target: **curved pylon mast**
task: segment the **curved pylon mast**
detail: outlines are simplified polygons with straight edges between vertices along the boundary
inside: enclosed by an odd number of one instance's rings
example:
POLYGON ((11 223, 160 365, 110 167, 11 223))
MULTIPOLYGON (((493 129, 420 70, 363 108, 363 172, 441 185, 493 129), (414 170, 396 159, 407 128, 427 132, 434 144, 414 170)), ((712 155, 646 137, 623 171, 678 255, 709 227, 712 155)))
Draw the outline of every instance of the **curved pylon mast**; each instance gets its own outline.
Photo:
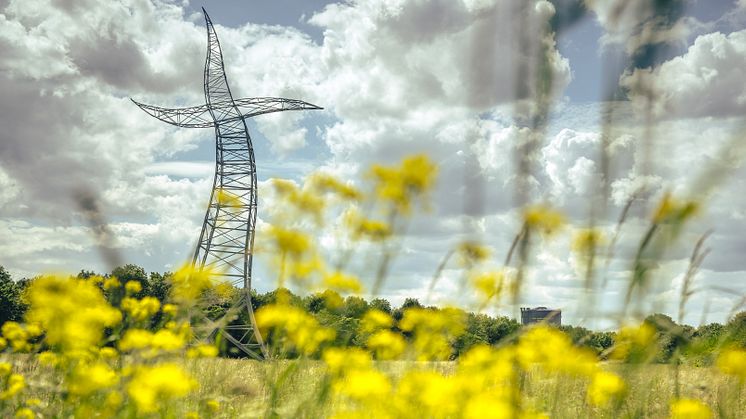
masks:
POLYGON ((226 326, 220 322, 214 323, 211 332, 222 332, 223 336, 246 354, 256 358, 267 357, 267 350, 256 324, 250 299, 252 262, 257 208, 257 180, 255 160, 251 139, 245 119, 262 114, 292 110, 314 110, 323 108, 298 100, 279 98, 247 98, 234 100, 226 76, 220 44, 213 25, 207 13, 203 8, 206 23, 208 46, 204 72, 204 84, 205 104, 186 108, 163 108, 135 102, 143 111, 160 120, 176 126, 190 128, 214 128, 216 140, 216 162, 213 186, 198 243, 191 262, 195 268, 205 269, 243 289, 242 296, 238 304, 229 311, 229 315, 234 315, 241 310, 247 310, 250 324, 226 326))

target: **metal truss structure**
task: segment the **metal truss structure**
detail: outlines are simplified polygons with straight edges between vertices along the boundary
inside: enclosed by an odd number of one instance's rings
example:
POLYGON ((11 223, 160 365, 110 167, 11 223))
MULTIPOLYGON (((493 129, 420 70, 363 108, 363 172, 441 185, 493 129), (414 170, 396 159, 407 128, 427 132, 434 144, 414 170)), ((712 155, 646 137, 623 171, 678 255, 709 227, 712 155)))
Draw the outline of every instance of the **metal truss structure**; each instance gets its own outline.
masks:
POLYGON ((222 331, 222 335, 247 355, 257 358, 268 357, 267 350, 256 324, 250 297, 252 260, 257 208, 257 178, 254 151, 245 119, 268 113, 295 110, 315 110, 323 108, 298 100, 279 98, 247 98, 234 100, 226 76, 220 44, 213 25, 207 13, 203 8, 207 28, 208 48, 204 71, 204 86, 205 104, 186 108, 164 108, 133 102, 149 115, 172 125, 189 128, 214 128, 216 140, 216 161, 214 183, 200 236, 192 261, 193 267, 207 270, 243 289, 241 299, 229 312, 233 314, 246 309, 251 324, 227 325, 216 322, 211 334, 222 331))

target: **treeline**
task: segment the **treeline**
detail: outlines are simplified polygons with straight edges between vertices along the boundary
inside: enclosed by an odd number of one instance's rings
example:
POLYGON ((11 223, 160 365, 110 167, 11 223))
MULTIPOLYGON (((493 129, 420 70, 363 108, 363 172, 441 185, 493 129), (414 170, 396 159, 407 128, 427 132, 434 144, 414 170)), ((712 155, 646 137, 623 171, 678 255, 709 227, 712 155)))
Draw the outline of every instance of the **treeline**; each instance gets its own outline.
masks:
MULTIPOLYGON (((302 308, 313 315, 322 325, 336 330, 336 345, 363 347, 367 336, 360 328, 360 321, 368 310, 377 309, 389 314, 397 321, 402 318, 405 310, 416 307, 436 311, 441 309, 433 306, 424 307, 416 298, 407 298, 401 306, 395 308, 386 299, 376 298, 369 301, 357 296, 343 297, 337 293, 329 290, 304 296, 295 295, 285 288, 264 293, 251 292, 253 309, 257 310, 265 305, 274 304, 280 296, 293 305, 302 308)), ((746 348, 746 312, 741 312, 724 324, 713 323, 696 327, 680 325, 664 314, 651 315, 643 321, 654 330, 655 351, 651 356, 653 362, 665 363, 674 360, 699 365, 710 365, 721 348, 727 346, 746 348)), ((493 317, 489 315, 462 311, 458 313, 464 320, 464 332, 451 342, 452 358, 456 358, 473 346, 479 344, 498 345, 517 338, 520 334, 521 325, 514 319, 504 316, 493 317)), ((167 302, 170 290, 170 273, 147 273, 143 268, 131 264, 114 269, 111 273, 100 275, 90 271, 81 271, 76 277, 84 279, 95 275, 118 278, 121 282, 138 281, 143 289, 135 296, 139 298, 150 296, 157 298, 162 304, 167 302)), ((26 308, 23 292, 34 279, 25 279, 14 281, 5 269, 0 265, 0 324, 9 321, 22 321, 26 308)), ((616 332, 598 332, 581 327, 564 325, 559 328, 577 345, 592 349, 601 358, 608 358, 619 336, 616 332)), ((207 317, 215 320, 223 317, 238 296, 239 290, 234 288, 213 290, 204 296, 202 309, 207 317)), ((238 356, 239 352, 224 342, 222 349, 224 356, 238 356)), ((233 323, 248 324, 248 318, 244 310, 233 323)), ((409 334, 393 327, 407 339, 409 334)))

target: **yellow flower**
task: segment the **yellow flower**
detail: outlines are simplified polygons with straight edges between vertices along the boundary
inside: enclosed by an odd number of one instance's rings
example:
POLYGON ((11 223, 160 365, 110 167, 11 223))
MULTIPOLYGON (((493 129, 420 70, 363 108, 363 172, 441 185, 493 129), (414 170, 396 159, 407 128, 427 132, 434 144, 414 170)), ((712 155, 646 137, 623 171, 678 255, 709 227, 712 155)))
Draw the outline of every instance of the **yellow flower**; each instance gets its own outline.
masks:
POLYGON ((611 357, 614 359, 624 359, 633 358, 638 361, 654 354, 655 350, 656 336, 656 331, 654 327, 644 322, 638 326, 624 326, 617 334, 611 357))
POLYGON ((40 364, 51 367, 55 367, 59 364, 60 360, 57 354, 49 351, 45 351, 38 355, 38 360, 40 364))
POLYGON ((390 237, 393 233, 391 228, 386 222, 366 218, 362 216, 355 210, 350 210, 345 215, 345 220, 350 229, 352 234, 352 238, 356 240, 361 238, 365 238, 372 241, 382 241, 390 237))
POLYGON ((382 373, 378 371, 370 369, 352 370, 348 372, 343 380, 336 383, 334 387, 336 393, 346 396, 354 400, 362 402, 374 399, 380 399, 389 395, 391 391, 391 384, 388 378, 382 373))
POLYGON ((27 341, 30 337, 26 330, 19 323, 12 321, 7 321, 1 326, 2 334, 10 341, 12 349, 17 352, 22 352, 31 348, 27 341))
POLYGON ((325 275, 322 285, 329 289, 342 293, 362 293, 363 287, 358 278, 352 275, 348 275, 341 272, 334 272, 336 273, 325 275))
POLYGON ((626 391, 626 386, 623 380, 615 374, 603 371, 600 371, 593 375, 591 383, 588 388, 588 398, 591 403, 597 406, 606 406, 609 402, 620 399, 626 391))
POLYGON ((592 376, 597 370, 596 356, 590 350, 573 346, 569 336, 558 330, 545 325, 538 325, 532 327, 520 337, 517 349, 517 356, 524 368, 528 369, 536 365, 547 371, 556 372, 572 375, 592 376))
POLYGON ((85 396, 97 391, 115 386, 119 380, 117 374, 106 363, 98 362, 91 365, 80 363, 77 365, 70 378, 68 386, 69 392, 74 395, 85 396))
POLYGON ((171 352, 179 350, 185 346, 186 342, 182 336, 167 329, 161 329, 154 334, 152 338, 151 344, 153 348, 171 352))
POLYGON ((478 292, 480 299, 483 304, 494 298, 498 297, 499 298, 504 287, 505 275, 502 271, 494 271, 492 272, 485 272, 474 275, 471 279, 472 284, 474 289, 478 292))
POLYGON ((598 229, 579 229, 574 233, 571 246, 571 249, 579 255, 587 255, 593 253, 599 247, 604 245, 606 240, 602 231, 598 229))
POLYGON ((370 336, 367 341, 367 347, 375 353, 377 359, 382 360, 387 360, 396 359, 402 355, 406 348, 406 343, 404 339, 400 334, 387 330, 381 330, 370 336))
POLYGON ((323 351, 322 358, 328 368, 331 375, 340 376, 350 371, 357 370, 362 370, 369 369, 372 365, 372 361, 369 354, 361 349, 352 347, 353 348, 329 348, 323 351))
POLYGON ((25 319, 30 323, 38 324, 46 333, 45 342, 53 347, 58 347, 67 352, 79 352, 99 344, 103 336, 104 329, 119 324, 122 318, 121 312, 108 304, 100 290, 90 281, 49 276, 37 279, 31 284, 27 292, 30 307, 25 319))
POLYGON ((722 351, 718 357, 717 362, 717 366, 723 373, 736 376, 741 380, 746 380, 746 350, 731 348, 722 351))
POLYGON ((220 408, 220 404, 217 400, 213 399, 210 399, 205 402, 207 408, 210 412, 214 413, 218 412, 220 408))
POLYGON ((147 330, 137 329, 129 329, 120 340, 118 346, 121 351, 128 351, 142 349, 149 347, 153 338, 153 334, 147 330))
POLYGON ((322 193, 327 192, 333 193, 346 200, 358 200, 362 198, 362 194, 358 190, 353 187, 343 183, 338 179, 332 176, 326 174, 316 173, 310 179, 311 185, 322 193))
POLYGON ((34 412, 30 409, 26 407, 17 410, 14 417, 18 419, 32 419, 35 417, 34 412))
POLYGON ((176 305, 172 304, 164 304, 162 308, 162 311, 164 315, 173 317, 172 316, 176 315, 178 308, 176 305))
POLYGON ((311 248, 311 243, 308 236, 298 231, 285 229, 274 226, 273 225, 270 229, 270 234, 278 250, 291 256, 296 258, 301 256, 311 248))
POLYGON ((0 362, 0 378, 2 378, 8 376, 12 372, 12 368, 11 364, 4 362, 0 362))
POLYGON ((683 201, 675 199, 670 193, 666 193, 656 209, 652 217, 654 223, 674 222, 679 223, 685 221, 695 215, 699 212, 699 204, 695 201, 683 201))
POLYGON ((131 381, 127 386, 127 391, 140 413, 152 413, 171 399, 185 397, 197 386, 196 382, 176 364, 167 363, 150 367, 142 367, 136 371, 131 381))
POLYGON ((2 337, 0 337, 0 351, 4 350, 8 345, 8 343, 6 339, 2 337))
POLYGON ((103 283, 103 288, 106 290, 112 290, 112 289, 121 287, 121 282, 115 277, 112 277, 105 279, 103 283))
POLYGON ((380 200, 393 204, 400 212, 409 213, 412 199, 417 198, 426 193, 431 189, 434 183, 437 168, 426 155, 416 155, 404 159, 400 167, 389 167, 374 165, 371 170, 372 175, 376 182, 375 187, 376 194, 380 200))
POLYGON ((25 380, 23 376, 18 374, 11 374, 7 382, 5 391, 0 392, 0 400, 6 400, 16 395, 25 388, 25 380))
POLYGON ((361 320, 360 327, 363 332, 370 333, 383 328, 389 328, 393 326, 393 320, 389 314, 377 309, 372 309, 367 311, 361 320))
POLYGON ((691 399, 681 399, 671 402, 671 419, 709 419, 712 417, 712 413, 709 407, 700 401, 691 399))
POLYGON ((148 296, 140 300, 128 297, 123 299, 121 303, 122 310, 129 314, 130 317, 136 321, 143 321, 149 319, 159 311, 160 307, 160 303, 157 298, 148 296))
POLYGON ((278 339, 285 336, 293 346, 303 353, 309 355, 315 352, 322 343, 333 340, 335 336, 334 330, 322 327, 314 317, 297 307, 281 304, 274 304, 261 307, 256 313, 257 324, 262 331, 266 333, 271 330, 278 335, 278 339))
POLYGON ((118 354, 117 350, 111 347, 104 347, 99 350, 99 352, 100 356, 104 359, 115 359, 117 358, 119 354, 118 354))
POLYGON ((552 235, 564 226, 565 222, 565 217, 559 212, 547 206, 541 205, 535 205, 525 209, 523 213, 524 224, 530 229, 539 231, 548 236, 552 235))
POLYGON ((208 269, 199 269, 187 263, 174 273, 171 279, 172 281, 171 296, 176 302, 187 305, 193 303, 204 291, 212 286, 212 272, 208 269))
POLYGON ((438 310, 415 308, 405 310, 402 320, 398 323, 401 330, 413 332, 415 337, 413 344, 417 359, 421 361, 446 360, 451 354, 451 346, 449 342, 464 332, 465 328, 465 313, 459 309, 446 308, 438 310))
POLYGON ((215 358, 218 354, 218 349, 216 346, 209 344, 200 344, 188 349, 187 353, 187 357, 192 358, 215 358))
POLYGON ((487 260, 490 256, 490 250, 486 247, 476 242, 470 241, 466 241, 459 244, 457 251, 462 260, 462 262, 468 266, 487 260))
POLYGON ((509 419, 517 417, 515 410, 508 400, 493 396, 488 393, 479 394, 467 402, 463 415, 464 419, 509 419))
POLYGON ((138 293, 143 290, 142 289, 140 282, 136 281, 128 281, 125 285, 125 289, 128 294, 134 294, 138 293))

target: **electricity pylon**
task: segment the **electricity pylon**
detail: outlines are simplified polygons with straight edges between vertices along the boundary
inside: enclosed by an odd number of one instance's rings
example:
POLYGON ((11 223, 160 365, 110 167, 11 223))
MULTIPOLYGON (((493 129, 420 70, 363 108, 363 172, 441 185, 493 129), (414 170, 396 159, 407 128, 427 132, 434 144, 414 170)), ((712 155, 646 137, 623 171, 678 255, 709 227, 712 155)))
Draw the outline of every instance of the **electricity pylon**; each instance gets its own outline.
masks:
POLYGON ((242 288, 241 300, 228 312, 234 314, 243 309, 248 310, 249 324, 215 326, 222 330, 222 335, 247 355, 257 358, 268 357, 267 348, 256 325, 250 296, 253 249, 257 209, 257 179, 254 153, 246 119, 268 113, 295 110, 315 110, 323 108, 298 100, 266 97, 234 99, 227 81, 220 44, 213 25, 207 13, 203 8, 207 28, 208 46, 204 72, 204 86, 205 104, 186 108, 164 108, 133 102, 150 115, 160 120, 176 126, 190 128, 214 128, 216 139, 216 162, 213 186, 199 239, 192 261, 194 268, 207 269, 214 274, 242 288), (239 333, 240 337, 232 336, 231 330, 239 333))

